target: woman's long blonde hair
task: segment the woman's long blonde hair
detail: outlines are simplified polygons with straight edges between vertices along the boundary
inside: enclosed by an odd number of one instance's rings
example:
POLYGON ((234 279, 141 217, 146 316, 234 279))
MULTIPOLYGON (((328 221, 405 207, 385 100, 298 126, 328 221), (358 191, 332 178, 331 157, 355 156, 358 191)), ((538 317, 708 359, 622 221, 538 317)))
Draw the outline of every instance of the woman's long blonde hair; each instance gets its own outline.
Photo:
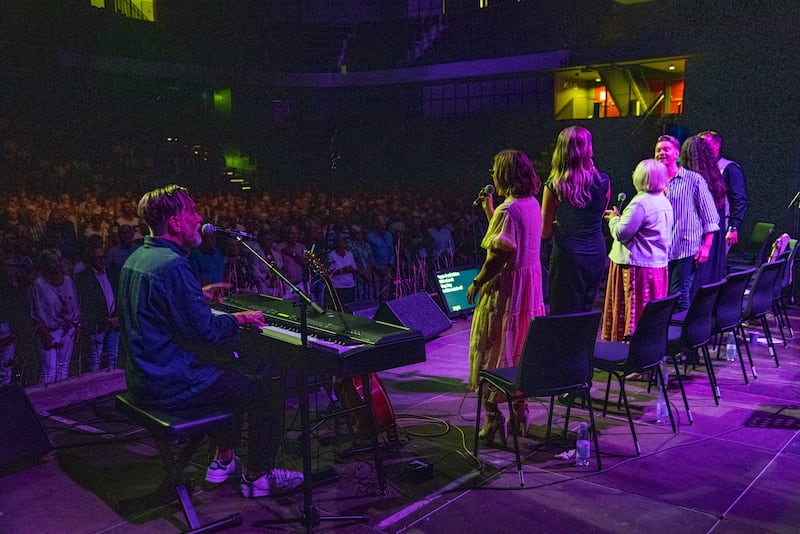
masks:
POLYGON ((575 206, 582 208, 587 206, 591 198, 590 188, 594 178, 595 170, 593 162, 592 136, 588 129, 578 126, 572 126, 564 129, 559 133, 552 158, 548 184, 557 195, 560 201, 566 201, 575 206))

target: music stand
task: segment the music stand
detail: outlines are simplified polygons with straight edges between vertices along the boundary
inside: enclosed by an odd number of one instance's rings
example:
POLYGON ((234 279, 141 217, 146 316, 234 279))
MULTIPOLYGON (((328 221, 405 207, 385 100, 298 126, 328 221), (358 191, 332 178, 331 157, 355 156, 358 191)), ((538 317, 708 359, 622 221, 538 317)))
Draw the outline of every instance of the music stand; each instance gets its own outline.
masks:
MULTIPOLYGON (((266 520, 260 520, 253 523, 254 527, 267 527, 271 525, 297 522, 306 527, 307 533, 322 521, 367 521, 367 516, 320 516, 319 512, 313 503, 312 486, 311 445, 311 433, 308 378, 310 374, 305 360, 301 360, 300 364, 296 369, 299 386, 299 404, 301 420, 301 448, 303 459, 303 508, 300 517, 284 519, 266 520)), ((309 295, 290 281, 274 266, 264 258, 240 236, 235 236, 242 246, 266 265, 271 271, 288 285, 293 293, 299 297, 300 321, 300 334, 301 346, 308 348, 308 309, 309 305, 319 316, 325 311, 311 299, 309 295)), ((368 419, 375 449, 376 459, 380 462, 371 404, 371 393, 367 387, 364 393, 365 403, 369 411, 368 419)), ((385 481, 380 477, 382 491, 385 493, 385 481)), ((379 466, 378 471, 382 476, 382 470, 379 466)))

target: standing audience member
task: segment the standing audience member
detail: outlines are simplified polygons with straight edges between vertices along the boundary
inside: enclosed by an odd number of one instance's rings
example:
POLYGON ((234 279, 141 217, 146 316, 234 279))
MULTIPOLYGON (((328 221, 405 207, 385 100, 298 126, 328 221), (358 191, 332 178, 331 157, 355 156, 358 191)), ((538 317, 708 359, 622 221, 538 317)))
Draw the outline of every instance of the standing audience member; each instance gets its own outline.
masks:
POLYGON ((52 208, 42 236, 40 242, 39 249, 42 250, 47 248, 54 249, 58 249, 62 257, 70 262, 74 262, 79 253, 74 224, 65 217, 63 211, 59 208, 52 208))
POLYGON ((119 319, 116 312, 115 289, 112 285, 106 271, 106 256, 101 244, 95 244, 87 250, 85 261, 89 267, 74 276, 80 305, 84 336, 89 346, 90 370, 95 373, 99 371, 104 360, 108 370, 116 369, 119 343, 119 319))
MULTIPOLYGON (((263 263, 261 259, 250 253, 250 269, 252 278, 253 288, 257 293, 279 297, 283 297, 286 292, 285 283, 268 266, 263 263)), ((257 243, 253 246, 261 256, 264 259, 280 272, 283 273, 283 259, 274 242, 274 232, 271 230, 260 230, 257 235, 257 243)))
POLYGON ((382 215, 375 215, 373 222, 373 229, 367 235, 367 241, 371 247, 373 259, 373 277, 374 295, 380 303, 390 299, 396 259, 395 257, 393 234, 387 230, 387 218, 382 215))
POLYGON ((688 309, 691 299, 691 290, 697 266, 708 260, 715 232, 719 229, 719 217, 711 194, 704 178, 698 174, 678 166, 680 146, 676 138, 669 135, 662 135, 657 140, 655 148, 655 159, 667 167, 669 182, 667 190, 667 196, 673 208, 674 218, 673 237, 669 254, 669 294, 680 294, 676 306, 678 311, 688 309))
POLYGON ((428 257, 433 263, 433 270, 445 269, 453 266, 454 244, 452 234, 450 230, 445 224, 444 216, 440 213, 434 213, 431 225, 427 230, 430 237, 430 253, 428 257))
POLYGON ((637 193, 620 215, 616 207, 605 214, 613 241, 609 257, 611 261, 605 298, 602 339, 609 341, 624 341, 628 335, 632 334, 647 302, 666 297, 668 292, 668 253, 672 237, 673 209, 665 194, 665 190, 668 180, 666 167, 652 158, 639 163, 633 174, 633 183, 637 193))
POLYGON ((351 240, 350 249, 357 267, 355 278, 354 300, 373 300, 373 265, 372 250, 369 244, 365 239, 365 234, 363 228, 358 225, 352 225, 350 229, 351 240))
POLYGON ((243 257, 241 244, 237 239, 231 238, 226 238, 223 245, 225 252, 224 256, 223 281, 228 284, 230 293, 246 293, 251 291, 252 283, 249 268, 249 263, 245 257, 243 257))
POLYGON ((566 128, 559 133, 552 159, 551 171, 543 193, 542 206, 542 238, 554 237, 550 261, 549 285, 550 314, 555 315, 591 311, 606 261, 606 246, 602 231, 603 218, 610 196, 610 177, 596 169, 593 163, 592 135, 587 129, 577 126, 566 128))
POLYGON ((117 244, 109 248, 107 252, 107 273, 112 283, 113 287, 117 287, 119 276, 122 266, 127 259, 139 245, 134 242, 134 228, 128 225, 119 225, 117 233, 119 240, 117 244))
POLYGON ((42 369, 40 383, 47 384, 66 379, 69 373, 69 369, 75 338, 79 335, 80 323, 80 312, 77 291, 73 280, 64 274, 61 253, 56 249, 45 249, 40 252, 40 276, 34 279, 30 289, 31 315, 35 325, 42 362, 42 369))
POLYGON ((200 246, 191 250, 189 254, 189 261, 197 276, 202 286, 223 282, 225 259, 224 254, 217 246, 218 239, 216 233, 202 233, 200 246))
POLYGON ((187 190, 178 186, 171 185, 144 194, 139 204, 139 213, 149 226, 150 234, 125 263, 120 277, 119 306, 122 329, 122 341, 126 354, 126 379, 129 393, 137 405, 170 413, 201 407, 224 407, 235 412, 234 422, 217 437, 217 452, 206 473, 206 481, 219 484, 236 475, 240 463, 233 450, 239 442, 244 414, 248 414, 248 447, 247 466, 242 475, 240 485, 244 497, 274 496, 297 488, 303 481, 303 474, 276 468, 275 461, 283 429, 283 397, 276 382, 223 370, 201 363, 197 352, 205 345, 220 345, 236 341, 239 336, 239 325, 263 326, 264 320, 261 310, 214 315, 206 299, 221 297, 221 285, 201 287, 187 259, 188 251, 201 243, 200 228, 202 218, 187 190))
POLYGON ((27 289, 34 271, 34 260, 33 241, 28 226, 24 224, 18 224, 13 227, 13 234, 15 238, 15 244, 13 250, 13 255, 17 265, 18 275, 24 278, 23 288, 27 289))
POLYGON ((300 287, 306 275, 306 271, 308 264, 308 260, 306 256, 306 247, 299 241, 300 233, 300 228, 295 224, 289 224, 285 230, 284 240, 279 244, 277 248, 283 258, 286 277, 294 285, 300 287))
MULTIPOLYGON (((708 142, 727 188, 728 211, 727 226, 725 237, 728 247, 738 244, 738 230, 743 220, 748 207, 748 202, 745 180, 740 164, 719 156, 723 138, 715 131, 705 131, 698 134, 708 142)), ((726 228, 721 222, 720 227, 726 228)))
POLYGON ((328 253, 327 261, 329 267, 331 282, 335 291, 337 292, 340 302, 345 305, 350 303, 354 300, 355 282, 354 273, 357 271, 356 264, 352 253, 348 250, 346 237, 343 235, 338 235, 335 239, 335 248, 328 253))
MULTIPOLYGON (((544 315, 540 253, 540 245, 542 224, 540 207, 535 197, 542 185, 528 157, 519 150, 504 150, 494 157, 492 176, 497 193, 506 199, 494 210, 492 195, 486 195, 481 202, 490 225, 480 245, 488 252, 480 271, 467 290, 467 300, 471 303, 477 302, 471 327, 469 388, 478 390, 478 377, 480 370, 517 366, 531 318, 544 315)), ((507 431, 505 418, 499 409, 499 403, 507 401, 498 392, 486 390, 484 401, 486 420, 478 436, 490 442, 499 430, 503 442, 507 431)), ((518 425, 523 435, 527 432, 528 410, 526 401, 515 402, 513 413, 509 414, 511 425, 518 425)))
POLYGON ((696 293, 700 286, 719 281, 725 277, 727 268, 726 258, 728 249, 726 239, 727 188, 717 165, 710 146, 704 139, 698 136, 691 136, 684 141, 679 160, 682 167, 699 174, 704 178, 713 198, 717 211, 720 228, 715 233, 707 261, 698 265, 692 287, 692 297, 696 293))
POLYGON ((16 281, 16 263, 13 256, 4 254, 0 260, 2 262, 0 274, 0 314, 0 386, 11 383, 16 347, 16 337, 18 331, 15 319, 19 313, 18 302, 14 296, 17 292, 16 281))

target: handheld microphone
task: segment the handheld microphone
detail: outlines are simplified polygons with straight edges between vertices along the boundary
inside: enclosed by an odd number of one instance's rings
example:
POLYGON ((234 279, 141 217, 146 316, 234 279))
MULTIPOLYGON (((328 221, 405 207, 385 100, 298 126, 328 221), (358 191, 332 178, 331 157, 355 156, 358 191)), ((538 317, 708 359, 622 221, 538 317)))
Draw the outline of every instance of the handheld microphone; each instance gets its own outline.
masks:
POLYGON ((483 199, 495 192, 495 188, 492 184, 488 184, 482 188, 477 197, 473 202, 473 206, 478 206, 482 204, 483 199))
POLYGON ((215 233, 230 237, 247 239, 251 240, 255 240, 255 237, 245 232, 242 232, 235 230, 218 227, 212 224, 207 223, 201 226, 201 233, 207 235, 215 234, 215 233))
POLYGON ((626 200, 627 196, 625 192, 619 192, 617 196, 617 207, 620 209, 625 200, 626 200))

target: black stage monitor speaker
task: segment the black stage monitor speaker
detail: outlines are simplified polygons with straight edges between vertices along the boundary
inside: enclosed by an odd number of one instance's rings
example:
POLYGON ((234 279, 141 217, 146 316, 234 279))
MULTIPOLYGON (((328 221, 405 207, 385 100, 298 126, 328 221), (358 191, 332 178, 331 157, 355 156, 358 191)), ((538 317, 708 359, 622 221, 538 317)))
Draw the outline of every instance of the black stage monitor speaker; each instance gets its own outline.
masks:
POLYGON ((19 384, 15 383, 10 385, 0 386, 0 438, 0 468, 25 460, 31 460, 44 455, 52 449, 52 445, 39 420, 23 388, 19 384))
POLYGON ((450 319, 443 313, 441 309, 426 292, 419 292, 410 295, 381 303, 376 312, 374 320, 419 330, 425 340, 435 337, 452 327, 450 319))

